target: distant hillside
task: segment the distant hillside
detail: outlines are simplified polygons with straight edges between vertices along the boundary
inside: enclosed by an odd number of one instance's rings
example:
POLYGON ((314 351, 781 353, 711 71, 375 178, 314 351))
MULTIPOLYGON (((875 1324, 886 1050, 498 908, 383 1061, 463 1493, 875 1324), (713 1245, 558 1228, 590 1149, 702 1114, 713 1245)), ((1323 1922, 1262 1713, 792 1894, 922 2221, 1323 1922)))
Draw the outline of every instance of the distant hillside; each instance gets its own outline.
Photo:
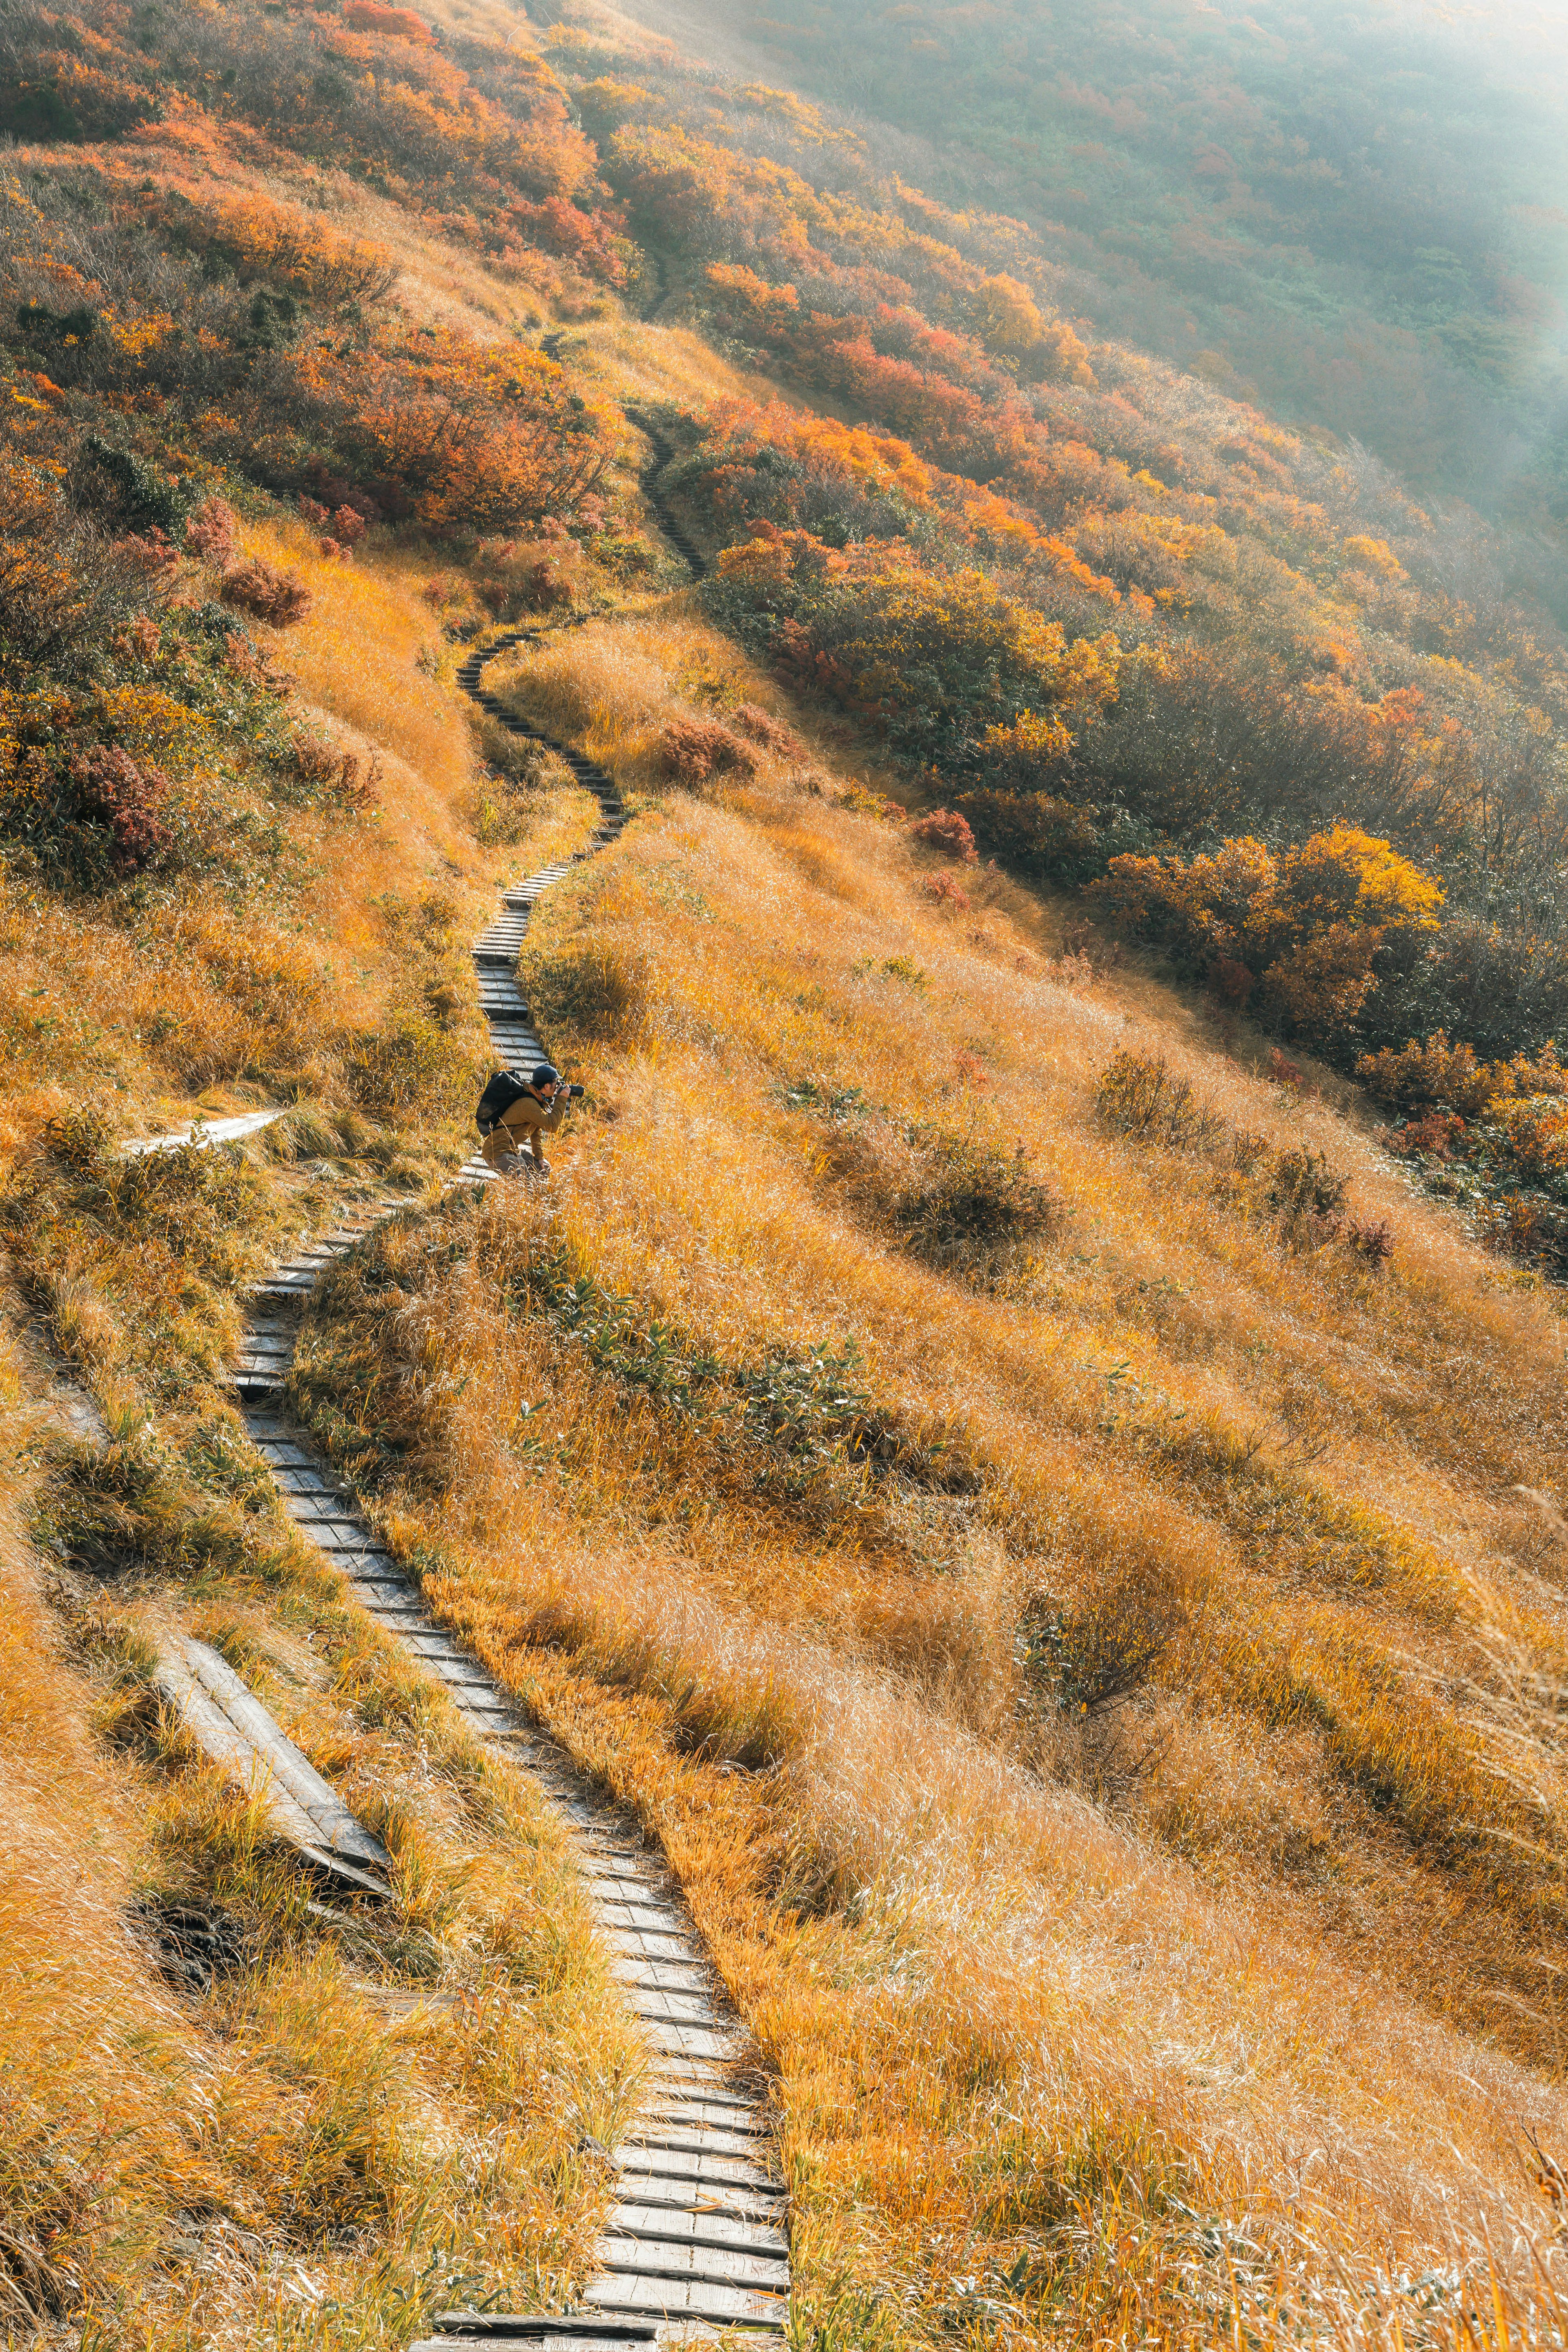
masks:
POLYGON ((1550 539, 1549 575, 1557 609, 1563 610, 1562 303, 1568 273, 1562 31, 1511 11, 1317 7, 878 6, 770 0, 723 19, 805 90, 915 137, 908 150, 873 131, 883 159, 951 205, 1014 213, 1038 231, 1058 299, 1104 333, 1129 340, 1305 425, 1362 442, 1422 492, 1458 494, 1550 539))

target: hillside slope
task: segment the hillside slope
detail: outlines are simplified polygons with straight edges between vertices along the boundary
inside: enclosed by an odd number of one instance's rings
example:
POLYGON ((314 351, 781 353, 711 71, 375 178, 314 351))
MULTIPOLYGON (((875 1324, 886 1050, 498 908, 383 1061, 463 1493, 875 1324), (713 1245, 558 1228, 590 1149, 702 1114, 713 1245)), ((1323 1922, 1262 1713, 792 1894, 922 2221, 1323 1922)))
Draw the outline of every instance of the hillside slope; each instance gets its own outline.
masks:
POLYGON ((945 210, 799 94, 725 81, 598 9, 540 35, 501 11, 18 12, 11 43, 0 643, 6 939, 6 1746, 0 2294, 18 2341, 405 2345, 449 2301, 563 2306, 584 2277, 637 2054, 558 1840, 527 1778, 485 1755, 289 1522, 226 1387, 247 1287, 275 1255, 388 1190, 405 1204, 322 1276, 289 1392, 426 1601, 667 1853, 773 2085, 790 2192, 795 2335, 817 2352, 952 2343, 1561 2343, 1564 1457, 1562 1295, 1562 644, 1474 525, 1461 593, 1451 528, 1387 478, 1061 316, 1017 223, 945 210), (613 772, 633 822, 540 905, 520 972, 540 1034, 589 1094, 554 1148, 552 1185, 448 1191, 488 1063, 468 950, 504 883, 584 844, 595 804, 463 696, 461 652, 524 620, 542 633, 486 672, 528 724, 613 772), (394 1853, 394 1902, 330 1907, 156 1705, 152 1664, 175 1632, 217 1646, 394 1853), (240 1149, 124 1158, 126 1140, 246 1108, 282 1114, 240 1149), (652 476, 709 574, 694 585, 646 497, 652 476), (195 1916, 220 1959, 192 1975, 178 1939, 195 1916))

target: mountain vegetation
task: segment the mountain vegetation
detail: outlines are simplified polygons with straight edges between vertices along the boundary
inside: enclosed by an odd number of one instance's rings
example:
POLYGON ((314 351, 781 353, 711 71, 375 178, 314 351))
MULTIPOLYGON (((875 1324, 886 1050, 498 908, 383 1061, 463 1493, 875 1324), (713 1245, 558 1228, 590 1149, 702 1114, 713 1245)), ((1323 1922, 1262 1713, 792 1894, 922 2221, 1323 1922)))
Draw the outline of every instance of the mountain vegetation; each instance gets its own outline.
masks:
POLYGON ((563 2307, 587 2269, 639 2060, 551 1821, 527 1778, 483 1753, 287 1520, 225 1386, 247 1288, 283 1249, 374 1201, 386 1213, 311 1298, 289 1396, 436 1612, 667 1853, 767 2076, 791 2199, 796 2340, 815 2351, 1100 2344, 1497 2347, 1564 2341, 1563 1287, 1568 1264, 1568 666, 1552 485, 1555 114, 1456 33, 1412 81, 1393 17, 807 6, 668 32, 602 8, 16 0, 0 17, 0 1040, 5 1273, 0 1928, 0 2318, 16 2343, 349 2349, 407 2345, 448 2302, 563 2307), (539 905, 520 975, 551 1050, 588 1085, 543 1189, 452 1190, 489 1058, 468 949, 505 883, 587 843, 598 809, 558 759, 481 716, 457 665, 503 624, 537 630, 486 675, 528 725, 612 772, 633 822, 539 905), (157 1704, 157 1645, 180 1631, 216 1645, 392 1851, 394 1901, 327 1906, 157 1704), (258 1108, 280 1115, 241 1146, 126 1156, 127 1141, 258 1108), (706 568, 692 583, 645 496, 652 476, 706 568))

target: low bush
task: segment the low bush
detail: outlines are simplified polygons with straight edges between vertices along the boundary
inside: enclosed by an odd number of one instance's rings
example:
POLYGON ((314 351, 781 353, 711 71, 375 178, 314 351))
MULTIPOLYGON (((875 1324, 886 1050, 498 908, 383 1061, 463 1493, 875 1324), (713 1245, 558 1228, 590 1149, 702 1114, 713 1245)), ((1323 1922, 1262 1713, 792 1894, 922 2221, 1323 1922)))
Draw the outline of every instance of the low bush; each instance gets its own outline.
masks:
POLYGON ((166 855, 172 836, 161 815, 170 790, 167 777, 151 762, 139 765, 123 750, 101 744, 73 756, 68 772, 78 789, 82 814, 103 822, 111 839, 113 865, 122 873, 137 872, 166 855))
POLYGON ((783 757, 798 760, 805 751, 799 739, 786 724, 755 704, 748 702, 742 704, 730 714, 731 725, 752 742, 783 757))
POLYGON ((531 959, 520 969, 520 979, 537 1025, 547 1037, 560 1033, 598 1044, 634 1045, 647 1036, 651 1023, 649 976, 645 960, 634 951, 614 946, 582 943, 558 953, 531 959))
POLYGON ((1200 1100, 1189 1079, 1173 1071, 1163 1055, 1149 1056, 1124 1050, 1115 1055, 1100 1075, 1095 1101, 1099 1116, 1108 1127, 1131 1137, 1184 1150, 1202 1150, 1224 1133, 1224 1123, 1200 1100))
POLYGON ((280 569, 257 557, 233 565, 224 572, 220 593, 225 603, 274 625, 284 626, 301 618, 311 604, 310 592, 296 572, 280 569))
POLYGON ((959 813, 945 809, 938 809, 910 822, 907 837, 926 846, 957 856, 966 863, 975 863, 978 856, 973 833, 967 820, 959 813))
POLYGON ((686 790, 698 790, 719 774, 753 775, 757 765, 752 746, 717 719, 676 718, 667 720, 659 736, 659 761, 664 773, 686 790))
POLYGON ((420 1105, 455 1118, 468 1113, 481 1088, 489 1070, 421 1009, 417 1012, 388 1012, 381 1025, 355 1032, 344 1044, 344 1071, 354 1100, 370 1111, 398 1111, 420 1105))
POLYGON ((235 564, 239 548, 239 520, 233 507, 220 497, 213 496, 198 508, 186 524, 184 542, 187 552, 222 571, 235 564))
POLYGON ((905 1127, 866 1111, 858 1101, 835 1119, 822 1160, 831 1181, 856 1219, 925 1265, 981 1288, 997 1288, 1025 1271, 1032 1255, 1059 1233, 1065 1213, 1056 1191, 1034 1176, 1021 1150, 1012 1158, 984 1140, 928 1127, 905 1127))
POLYGON ((1337 1237, 1342 1231, 1347 1186, 1345 1179, 1329 1165, 1325 1155, 1300 1147, 1275 1157, 1263 1180, 1265 1201, 1287 1238, 1313 1244, 1337 1237))

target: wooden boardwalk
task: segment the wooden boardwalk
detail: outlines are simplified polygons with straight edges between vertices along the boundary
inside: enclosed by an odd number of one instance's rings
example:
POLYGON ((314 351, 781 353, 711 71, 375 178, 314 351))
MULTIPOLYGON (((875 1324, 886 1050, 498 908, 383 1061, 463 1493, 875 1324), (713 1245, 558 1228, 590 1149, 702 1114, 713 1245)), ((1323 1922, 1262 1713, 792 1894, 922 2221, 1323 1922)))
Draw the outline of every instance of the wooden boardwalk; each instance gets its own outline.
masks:
POLYGON ((391 1857, 382 1843, 360 1824, 334 1790, 281 1730, 271 1715, 217 1652, 193 1638, 172 1638, 163 1645, 154 1679, 156 1687, 207 1758, 263 1801, 273 1828, 330 1874, 383 1898, 390 1895, 391 1857))
MULTIPOLYGON (((617 2192, 578 2310, 571 2315, 447 2313, 424 2352, 457 2352, 465 2341, 609 2347, 657 2338, 676 2343, 735 2327, 775 2338, 786 2329, 790 2284, 787 2196, 777 2177, 773 2134, 754 2056, 714 1974, 678 1887, 634 1827, 535 1728, 505 1689, 426 1610, 417 1583, 370 1531, 352 1494, 289 1413, 283 1393, 302 1306, 322 1269, 398 1203, 388 1197, 273 1271, 258 1291, 233 1379, 247 1425, 299 1528, 342 1569, 352 1595, 441 1683, 479 1737, 534 1777, 562 1822, 593 1902, 599 1934, 647 2050, 646 2095, 635 2126, 614 2152, 617 2192)), ((570 869, 570 862, 546 868, 507 894, 502 913, 473 950, 481 998, 498 1059, 510 1065, 547 1057, 516 984, 515 963, 535 898, 570 869)), ((460 682, 499 722, 556 751, 600 802, 604 815, 584 856, 617 837, 626 817, 617 785, 602 768, 513 718, 483 687, 484 666, 500 652, 542 633, 522 627, 500 634, 461 665, 460 682)), ((667 454, 658 442, 644 482, 656 514, 683 554, 689 549, 649 483, 667 454)), ((477 1159, 462 1171, 468 1181, 500 1181, 477 1159)))

